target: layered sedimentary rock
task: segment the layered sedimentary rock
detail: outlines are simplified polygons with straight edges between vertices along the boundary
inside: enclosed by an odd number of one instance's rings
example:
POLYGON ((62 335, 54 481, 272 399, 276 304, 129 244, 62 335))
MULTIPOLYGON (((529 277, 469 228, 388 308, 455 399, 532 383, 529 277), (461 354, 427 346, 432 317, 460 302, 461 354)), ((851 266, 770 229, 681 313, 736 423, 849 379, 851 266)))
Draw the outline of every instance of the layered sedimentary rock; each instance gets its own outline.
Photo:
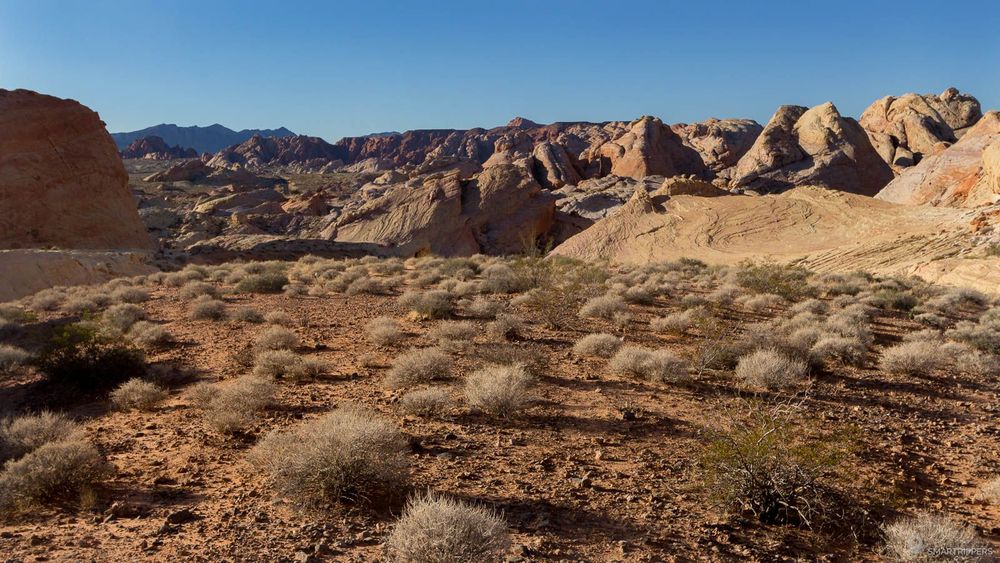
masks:
POLYGON ((714 119, 692 124, 679 124, 672 126, 672 130, 679 135, 684 143, 699 152, 706 167, 718 177, 728 179, 729 171, 751 147, 764 128, 755 121, 746 119, 714 119))
POLYGON ((809 109, 799 106, 783 106, 779 108, 749 150, 739 161, 732 172, 731 186, 766 193, 778 192, 799 185, 816 185, 864 195, 874 195, 892 179, 892 171, 873 148, 866 133, 855 120, 841 115, 832 103, 826 103, 809 109))
POLYGON ((685 145, 677 134, 656 117, 645 116, 630 123, 626 132, 610 141, 589 149, 581 156, 581 160, 586 161, 588 176, 596 177, 608 174, 636 179, 654 175, 671 176, 686 174, 694 174, 701 175, 706 173, 706 167, 697 151, 685 145))
POLYGON ((198 156, 197 152, 193 149, 179 146, 169 146, 162 138, 155 136, 151 136, 135 140, 121 151, 121 158, 140 158, 158 160, 167 160, 183 158, 194 158, 198 156))
POLYGON ((993 111, 986 114, 954 144, 923 160, 918 164, 905 170, 882 190, 876 197, 887 201, 912 205, 927 204, 938 206, 972 207, 1000 201, 1000 113, 993 111))
POLYGON ((977 99, 954 88, 949 88, 939 95, 928 94, 922 95, 909 93, 899 97, 887 96, 876 101, 864 111, 859 121, 868 134, 875 148, 884 161, 899 169, 919 163, 922 158, 933 155, 960 138, 968 128, 974 125, 982 116, 980 104, 977 99))
POLYGON ((0 248, 150 249, 152 245, 138 214, 135 202, 128 188, 128 178, 115 145, 97 114, 79 103, 23 90, 0 90, 0 210, 0 248))

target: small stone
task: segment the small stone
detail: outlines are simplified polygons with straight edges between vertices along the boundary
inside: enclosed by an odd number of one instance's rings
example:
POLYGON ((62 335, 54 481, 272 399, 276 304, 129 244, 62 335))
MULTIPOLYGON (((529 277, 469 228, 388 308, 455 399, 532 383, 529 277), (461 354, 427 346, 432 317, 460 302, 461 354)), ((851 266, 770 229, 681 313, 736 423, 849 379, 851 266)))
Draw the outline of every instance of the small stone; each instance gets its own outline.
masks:
POLYGON ((184 524, 198 519, 198 516, 188 508, 182 509, 172 513, 167 516, 166 521, 169 524, 184 524))

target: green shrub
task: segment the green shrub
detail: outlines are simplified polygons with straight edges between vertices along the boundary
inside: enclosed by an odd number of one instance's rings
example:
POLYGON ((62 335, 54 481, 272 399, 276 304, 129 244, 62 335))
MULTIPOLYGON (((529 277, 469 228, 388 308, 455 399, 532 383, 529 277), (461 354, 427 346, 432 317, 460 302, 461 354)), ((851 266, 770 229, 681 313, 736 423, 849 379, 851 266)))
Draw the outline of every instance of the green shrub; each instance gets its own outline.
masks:
POLYGON ((807 283, 811 272, 800 267, 779 264, 772 262, 763 262, 759 263, 743 262, 736 271, 735 280, 739 286, 756 293, 768 293, 777 295, 792 301, 811 296, 816 290, 807 283))
POLYGON ((285 274, 276 272, 263 272, 265 273, 247 275, 236 284, 236 289, 241 292, 248 293, 282 293, 284 286, 290 282, 285 274))
POLYGON ((52 384, 86 394, 110 390, 130 378, 144 375, 146 368, 145 357, 141 351, 119 339, 98 334, 94 328, 80 324, 70 324, 56 331, 55 335, 39 356, 37 363, 40 370, 52 384))

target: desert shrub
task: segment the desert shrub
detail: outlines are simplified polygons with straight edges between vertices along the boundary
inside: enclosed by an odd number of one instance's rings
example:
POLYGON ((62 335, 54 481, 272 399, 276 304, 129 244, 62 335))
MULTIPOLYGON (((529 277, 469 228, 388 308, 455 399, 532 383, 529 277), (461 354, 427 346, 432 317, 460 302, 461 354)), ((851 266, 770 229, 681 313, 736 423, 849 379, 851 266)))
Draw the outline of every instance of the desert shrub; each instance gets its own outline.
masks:
POLYGON ((31 358, 31 354, 25 350, 15 346, 4 344, 0 344, 0 373, 10 372, 14 371, 22 366, 27 365, 31 358))
POLYGON ((757 293, 759 294, 746 295, 739 298, 736 301, 739 305, 753 312, 764 312, 770 309, 775 309, 781 307, 786 303, 785 298, 779 295, 770 293, 757 293))
POLYGON ((738 298, 742 291, 738 286, 727 284, 728 285, 723 285, 715 289, 706 296, 706 300, 710 302, 725 306, 733 303, 738 298))
POLYGON ((82 494, 91 489, 111 474, 111 467, 90 442, 78 438, 46 443, 15 461, 7 462, 0 473, 0 512, 22 510, 39 503, 54 501, 71 501, 79 498, 82 494))
POLYGON ((835 361, 847 365, 859 366, 863 364, 867 352, 867 348, 862 341, 855 337, 829 336, 823 336, 816 341, 809 350, 812 361, 819 363, 826 361, 835 361))
POLYGON ((937 369, 943 364, 945 359, 942 354, 940 345, 925 341, 915 341, 902 343, 885 349, 882 353, 879 364, 880 368, 890 373, 905 375, 928 375, 937 369))
POLYGON ((442 344, 453 342, 468 342, 472 341, 477 331, 476 327, 473 323, 466 321, 445 321, 439 323, 429 332, 429 336, 442 344))
POLYGON ((149 292, 143 289, 135 287, 122 287, 113 291, 111 294, 113 300, 120 303, 128 303, 135 304, 144 302, 149 300, 150 296, 149 292))
POLYGON ((189 317, 193 320, 202 320, 219 321, 225 319, 226 315, 226 306, 224 302, 210 298, 194 300, 189 309, 189 317))
POLYGON ((659 350, 653 351, 643 348, 632 346, 624 346, 619 349, 609 362, 609 366, 612 371, 623 375, 643 378, 651 381, 674 382, 688 378, 687 363, 668 350, 659 350))
POLYGON ((487 333, 492 338, 506 341, 515 340, 523 337, 525 328, 523 322, 518 318, 513 315, 507 314, 498 314, 493 322, 488 324, 487 329, 487 333))
POLYGON ((213 284, 201 281, 191 281, 184 284, 178 291, 178 296, 183 299, 194 299, 202 296, 206 296, 217 299, 220 295, 219 291, 213 284))
POLYGON ((345 291, 348 295, 371 294, 380 294, 387 293, 387 289, 379 279, 367 277, 362 277, 355 280, 348 285, 345 291))
POLYGON ((622 294, 622 296, 626 302, 638 304, 649 304, 653 302, 655 297, 655 293, 647 287, 641 286, 627 288, 622 294))
POLYGON ((573 346, 573 353, 578 356, 595 356, 605 358, 611 358, 622 344, 622 340, 618 337, 610 334, 602 333, 595 333, 589 334, 579 339, 573 346))
POLYGON ((469 375, 466 379, 464 392, 466 400, 471 407, 496 416, 505 417, 511 416, 523 408, 529 399, 528 391, 531 381, 531 377, 523 365, 495 365, 483 368, 469 375))
POLYGON ((915 331, 904 334, 902 340, 906 342, 923 341, 940 344, 943 339, 943 335, 941 331, 934 329, 922 329, 924 330, 915 331))
POLYGON ((235 286, 237 291, 245 293, 282 293, 284 286, 290 282, 285 274, 277 272, 263 272, 263 273, 247 275, 240 280, 235 286))
POLYGON ((682 334, 704 321, 709 315, 708 311, 701 307, 697 307, 673 313, 660 317, 655 318, 650 321, 650 327, 657 332, 667 332, 677 334, 682 334))
POLYGON ((75 296, 68 299, 62 303, 61 310, 71 315, 77 315, 92 314, 96 312, 100 309, 99 305, 91 298, 83 296, 75 296))
POLYGON ((579 316, 587 318, 596 318, 611 319, 615 313, 626 311, 626 303, 622 297, 614 294, 607 294, 605 295, 592 298, 586 301, 579 311, 579 316))
POLYGON ((979 323, 964 321, 957 323, 955 327, 945 332, 945 336, 950 339, 961 342, 987 353, 1000 354, 1000 324, 984 314, 979 323))
POLYGON ((99 334, 94 328, 80 324, 72 324, 58 329, 37 360, 38 367, 51 383, 64 388, 86 394, 109 390, 131 377, 143 375, 146 368, 145 357, 141 351, 119 339, 99 334))
POLYGON ((36 311, 51 311, 59 308, 65 299, 64 293, 56 289, 48 289, 39 292, 32 296, 29 302, 32 309, 36 311))
POLYGON ((260 312, 252 307, 248 306, 241 306, 232 312, 232 318, 237 321, 256 324, 264 322, 264 315, 260 312))
POLYGON ((173 341, 173 337, 167 329, 160 325, 147 321, 137 321, 129 330, 126 334, 126 338, 137 345, 146 348, 153 348, 167 345, 173 341))
POLYGON ((24 415, 9 419, 0 421, 0 464, 9 459, 17 459, 47 443, 78 437, 82 432, 82 428, 76 423, 64 415, 43 411, 38 414, 24 415))
POLYGON ((842 441, 834 436, 825 436, 821 439, 807 439, 801 427, 793 422, 787 405, 767 405, 752 403, 746 415, 725 416, 725 428, 716 432, 701 457, 700 463, 707 488, 718 503, 735 513, 748 513, 761 522, 768 524, 789 524, 810 527, 826 516, 826 512, 832 508, 829 492, 833 475, 846 449, 842 441))
POLYGON ((432 290, 423 292, 413 292, 409 291, 402 294, 398 300, 401 305, 408 308, 411 311, 428 318, 442 318, 451 314, 454 308, 452 300, 452 296, 448 291, 440 290, 432 290))
POLYGON ((431 348, 415 349, 400 356, 395 359, 387 375, 386 382, 391 388, 401 388, 428 383, 432 381, 449 377, 451 372, 452 364, 451 357, 440 348, 431 348))
POLYGON ((501 561, 510 543, 504 519, 496 512, 428 492, 428 493, 410 498, 401 517, 393 527, 385 545, 387 560, 400 563, 459 562, 470 561, 501 561))
POLYGON ((868 300, 868 302, 882 309, 888 309, 907 312, 911 310, 919 304, 919 299, 910 293, 896 289, 881 289, 874 293, 868 300))
POLYGON ((827 307, 826 303, 818 299, 810 298, 795 304, 788 309, 794 316, 805 312, 817 315, 825 314, 827 311, 827 307))
POLYGON ((1000 477, 996 477, 985 483, 981 486, 979 494, 982 499, 995 504, 1000 504, 1000 477))
POLYGON ((145 318, 145 313, 141 308, 133 304, 118 304, 112 306, 105 310, 101 317, 101 321, 106 325, 120 332, 124 333, 135 323, 145 318))
POLYGON ((314 378, 321 374, 325 369, 323 364, 316 359, 304 357, 289 350, 283 349, 267 350, 257 353, 254 360, 253 375, 259 377, 291 380, 295 381, 314 378))
POLYGON ((411 415, 423 417, 428 417, 439 416, 448 410, 451 405, 451 400, 449 394, 443 389, 435 387, 418 389, 405 394, 400 400, 401 407, 404 412, 411 415))
POLYGON ((269 326, 258 335, 255 341, 255 345, 258 350, 266 350, 295 349, 299 344, 299 339, 295 332, 283 326, 269 326))
POLYGON ((218 385, 205 410, 205 422, 211 428, 223 434, 232 434, 246 431, 257 419, 259 413, 273 403, 276 390, 275 385, 268 380, 253 376, 242 376, 218 385))
POLYGON ((201 381, 194 384, 187 388, 184 394, 185 398, 189 400, 194 407, 201 409, 207 409, 214 398, 219 395, 220 386, 216 384, 210 383, 205 381, 201 381))
POLYGON ((788 387, 798 384, 806 377, 807 365, 803 362, 793 360, 774 350, 761 349, 751 353, 739 359, 735 371, 735 376, 753 387, 768 389, 776 389, 788 387))
POLYGON ((994 355, 985 353, 978 350, 968 348, 962 345, 958 345, 960 349, 954 350, 949 348, 948 353, 953 359, 956 369, 963 373, 983 377, 993 377, 1000 373, 1000 360, 994 355))
POLYGON ((263 318, 266 323, 274 325, 278 325, 286 327, 292 327, 295 323, 293 318, 287 311, 275 310, 265 313, 263 318))
POLYGON ((743 262, 735 272, 735 280, 738 285, 755 293, 768 294, 774 294, 790 301, 797 301, 812 294, 815 289, 808 284, 810 273, 801 267, 776 264, 771 262, 753 263, 743 262))
POLYGON ((398 491, 407 479, 406 441, 398 429, 389 422, 363 409, 346 407, 334 411, 285 432, 271 431, 251 452, 251 457, 270 477, 278 491, 291 498, 307 502, 321 502, 342 499, 368 500, 398 491))
POLYGON ((922 512, 915 516, 901 519, 884 527, 886 553, 895 560, 919 562, 930 561, 975 561, 990 553, 971 527, 957 523, 941 515, 922 512))
POLYGON ((307 286, 305 284, 298 282, 291 282, 284 286, 282 293, 288 297, 299 297, 307 295, 309 291, 307 286))
POLYGON ((464 303, 464 310, 467 315, 474 318, 487 319, 495 318, 498 313, 502 308, 502 304, 484 297, 480 296, 464 303))
POLYGON ((505 264, 494 264, 485 268, 482 273, 483 279, 483 289, 490 293, 503 293, 507 294, 518 293, 528 290, 533 286, 531 279, 521 273, 517 272, 509 266, 505 264))
POLYGON ((393 346, 399 344, 405 337, 400 324, 395 320, 389 317, 382 316, 374 319, 367 323, 365 328, 368 339, 375 344, 381 346, 393 346))
POLYGON ((167 397, 166 390, 151 382, 137 378, 133 378, 123 383, 112 391, 110 397, 111 401, 118 409, 127 411, 132 410, 149 411, 158 403, 167 397))

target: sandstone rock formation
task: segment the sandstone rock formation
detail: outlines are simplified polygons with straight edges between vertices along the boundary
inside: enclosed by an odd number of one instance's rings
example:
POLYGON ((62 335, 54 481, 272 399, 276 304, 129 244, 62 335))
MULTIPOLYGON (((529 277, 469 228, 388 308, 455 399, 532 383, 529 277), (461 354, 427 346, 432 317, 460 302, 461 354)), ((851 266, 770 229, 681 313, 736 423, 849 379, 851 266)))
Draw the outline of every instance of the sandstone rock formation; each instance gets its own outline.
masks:
POLYGON ((581 157, 587 164, 588 176, 594 177, 609 174, 636 179, 654 175, 671 176, 686 174, 705 174, 706 168, 699 154, 694 150, 684 145, 679 136, 657 118, 645 116, 630 123, 627 132, 610 141, 588 150, 581 157))
POLYGON ((204 240, 191 245, 188 250, 192 263, 221 263, 238 259, 245 260, 288 260, 307 255, 342 259, 369 256, 388 256, 388 250, 373 244, 349 243, 328 240, 256 234, 258 235, 223 235, 204 240))
POLYGON ((921 159, 934 154, 944 147, 943 143, 953 143, 982 117, 979 101, 967 94, 960 94, 956 88, 949 88, 938 96, 931 94, 921 95, 909 93, 899 97, 887 96, 875 102, 864 111, 859 121, 868 134, 874 147, 885 161, 898 169, 918 164, 921 159))
POLYGON ((535 146, 532 153, 532 157, 534 161, 534 175, 546 189, 554 190, 565 186, 579 183, 582 178, 577 164, 563 146, 546 141, 535 146))
POLYGON ((342 242, 365 242, 388 246, 393 254, 404 256, 421 255, 431 253, 447 256, 481 253, 502 254, 520 251, 533 242, 532 235, 542 235, 551 228, 554 211, 554 198, 546 194, 531 175, 526 160, 512 164, 500 163, 485 169, 475 180, 463 181, 457 171, 426 176, 388 187, 382 195, 370 201, 358 202, 347 208, 322 231, 324 238, 342 242))
POLYGON ((728 179, 729 171, 752 146, 764 128, 755 121, 746 119, 714 119, 692 124, 678 124, 671 127, 673 131, 679 135, 684 143, 698 151, 705 165, 718 177, 728 179))
POLYGON ((0 250, 0 302, 17 299, 54 286, 67 286, 103 283, 115 278, 145 275, 156 271, 144 253, 88 250, 56 250, 22 249, 18 250, 0 250))
POLYGON ((128 178, 115 145, 97 114, 79 103, 23 90, 0 90, 0 210, 0 248, 133 249, 150 249, 152 244, 139 217, 136 206, 128 187, 128 178))
POLYGON ((905 170, 875 196, 883 200, 912 205, 927 204, 938 206, 972 207, 1000 201, 1000 125, 1000 112, 992 111, 986 114, 953 145, 923 160, 918 164, 905 170))
POLYGON ((176 163, 163 171, 152 174, 143 179, 147 182, 189 182, 216 186, 231 185, 239 189, 250 189, 271 186, 282 182, 280 179, 263 176, 259 176, 235 164, 230 168, 217 168, 206 164, 200 160, 193 159, 176 163))
POLYGON ((741 158, 732 172, 731 186, 766 193, 777 192, 799 185, 819 185, 844 191, 866 195, 874 195, 892 179, 892 171, 873 148, 866 133, 854 119, 841 116, 834 105, 828 102, 810 109, 799 106, 783 106, 778 109, 748 152, 741 158))
POLYGON ((328 143, 321 138, 304 136, 280 137, 264 137, 256 135, 243 143, 221 150, 210 159, 207 164, 217 168, 231 168, 235 165, 255 169, 271 166, 283 166, 294 165, 307 169, 317 169, 328 165, 338 166, 343 165, 347 155, 343 148, 328 143))
POLYGON ((161 137, 151 136, 135 140, 120 152, 122 158, 141 158, 157 160, 167 160, 183 158, 196 158, 198 155, 194 149, 168 145, 161 137))

